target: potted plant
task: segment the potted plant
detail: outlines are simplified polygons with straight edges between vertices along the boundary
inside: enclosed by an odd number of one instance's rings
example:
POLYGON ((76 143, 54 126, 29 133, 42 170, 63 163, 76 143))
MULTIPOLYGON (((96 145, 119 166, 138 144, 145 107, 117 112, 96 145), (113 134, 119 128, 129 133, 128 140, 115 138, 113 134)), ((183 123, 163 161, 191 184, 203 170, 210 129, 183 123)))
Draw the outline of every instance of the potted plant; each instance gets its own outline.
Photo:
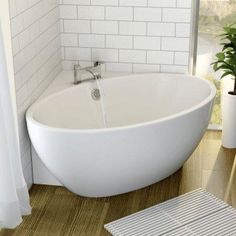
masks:
POLYGON ((222 51, 216 54, 216 61, 212 63, 214 71, 222 70, 223 74, 222 73, 221 79, 227 77, 231 77, 234 81, 234 85, 231 91, 227 91, 223 93, 222 110, 222 145, 227 148, 236 148, 236 29, 235 24, 233 24, 223 28, 224 32, 221 36, 221 45, 223 46, 222 51))

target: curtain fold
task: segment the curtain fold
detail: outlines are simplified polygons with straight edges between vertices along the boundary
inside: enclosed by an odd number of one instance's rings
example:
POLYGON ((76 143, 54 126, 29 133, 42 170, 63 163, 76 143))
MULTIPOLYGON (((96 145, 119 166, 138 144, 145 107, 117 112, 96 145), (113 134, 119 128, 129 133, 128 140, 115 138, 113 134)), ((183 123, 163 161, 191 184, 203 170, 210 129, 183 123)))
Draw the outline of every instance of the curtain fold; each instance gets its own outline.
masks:
POLYGON ((19 138, 17 126, 16 106, 13 91, 12 84, 8 76, 5 56, 3 35, 2 34, 1 19, 0 22, 0 228, 14 228, 22 222, 22 215, 27 215, 31 213, 31 208, 29 202, 29 196, 27 186, 23 174, 20 156, 19 138))

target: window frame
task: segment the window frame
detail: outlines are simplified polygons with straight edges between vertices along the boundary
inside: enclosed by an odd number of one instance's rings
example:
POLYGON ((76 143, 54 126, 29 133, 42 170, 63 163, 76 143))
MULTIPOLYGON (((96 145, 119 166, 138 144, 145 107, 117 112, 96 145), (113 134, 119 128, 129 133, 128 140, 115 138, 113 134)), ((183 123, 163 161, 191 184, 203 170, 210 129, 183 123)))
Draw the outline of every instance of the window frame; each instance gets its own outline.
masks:
POLYGON ((189 68, 189 71, 191 75, 195 75, 196 73, 197 54, 198 44, 198 36, 199 22, 200 4, 200 0, 192 0, 192 21, 191 25, 190 48, 189 68))

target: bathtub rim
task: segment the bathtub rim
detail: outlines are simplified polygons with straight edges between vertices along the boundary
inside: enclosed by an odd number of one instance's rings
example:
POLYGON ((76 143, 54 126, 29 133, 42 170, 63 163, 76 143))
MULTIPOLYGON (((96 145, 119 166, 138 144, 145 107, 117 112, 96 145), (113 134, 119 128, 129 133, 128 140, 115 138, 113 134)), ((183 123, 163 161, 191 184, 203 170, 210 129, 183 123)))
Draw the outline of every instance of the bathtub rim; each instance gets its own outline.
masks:
MULTIPOLYGON (((210 90, 210 94, 198 104, 190 108, 166 117, 149 121, 128 125, 113 127, 104 128, 84 129, 76 129, 62 128, 50 126, 42 123, 38 121, 33 117, 35 109, 37 108, 37 106, 49 99, 76 87, 71 86, 58 91, 52 93, 41 99, 40 98, 29 107, 26 113, 26 119, 27 123, 30 122, 44 129, 50 130, 55 132, 70 133, 85 133, 89 134, 94 133, 103 133, 137 128, 147 126, 172 120, 190 113, 199 109, 207 104, 215 98, 216 94, 216 89, 213 83, 209 81, 196 76, 184 74, 182 76, 187 77, 190 79, 192 78, 198 80, 200 80, 208 85, 210 90)), ((158 75, 158 74, 170 76, 176 75, 180 76, 182 74, 159 73, 144 73, 142 74, 132 74, 124 75, 116 77, 104 78, 107 79, 120 79, 123 77, 133 77, 136 75, 140 76, 141 75, 158 75)))

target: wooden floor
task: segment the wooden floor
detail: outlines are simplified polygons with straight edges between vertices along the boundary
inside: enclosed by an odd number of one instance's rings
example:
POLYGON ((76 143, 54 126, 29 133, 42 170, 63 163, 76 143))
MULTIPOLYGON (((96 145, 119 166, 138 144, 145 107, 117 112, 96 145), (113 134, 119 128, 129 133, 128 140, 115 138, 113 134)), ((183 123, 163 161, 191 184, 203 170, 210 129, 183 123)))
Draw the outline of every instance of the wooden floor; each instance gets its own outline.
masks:
POLYGON ((31 204, 33 208, 32 215, 25 217, 23 223, 15 230, 4 230, 0 232, 0 236, 55 236, 104 236, 109 235, 103 228, 104 224, 130 214, 164 201, 200 187, 204 188, 235 207, 236 207, 236 175, 234 175, 236 165, 235 156, 236 150, 229 150, 222 148, 220 139, 221 133, 219 132, 208 131, 200 144, 191 157, 185 164, 182 169, 168 178, 152 186, 130 193, 108 198, 96 199, 90 199, 77 196, 71 193, 64 188, 60 187, 53 187, 34 185, 30 192, 31 200, 31 204))

